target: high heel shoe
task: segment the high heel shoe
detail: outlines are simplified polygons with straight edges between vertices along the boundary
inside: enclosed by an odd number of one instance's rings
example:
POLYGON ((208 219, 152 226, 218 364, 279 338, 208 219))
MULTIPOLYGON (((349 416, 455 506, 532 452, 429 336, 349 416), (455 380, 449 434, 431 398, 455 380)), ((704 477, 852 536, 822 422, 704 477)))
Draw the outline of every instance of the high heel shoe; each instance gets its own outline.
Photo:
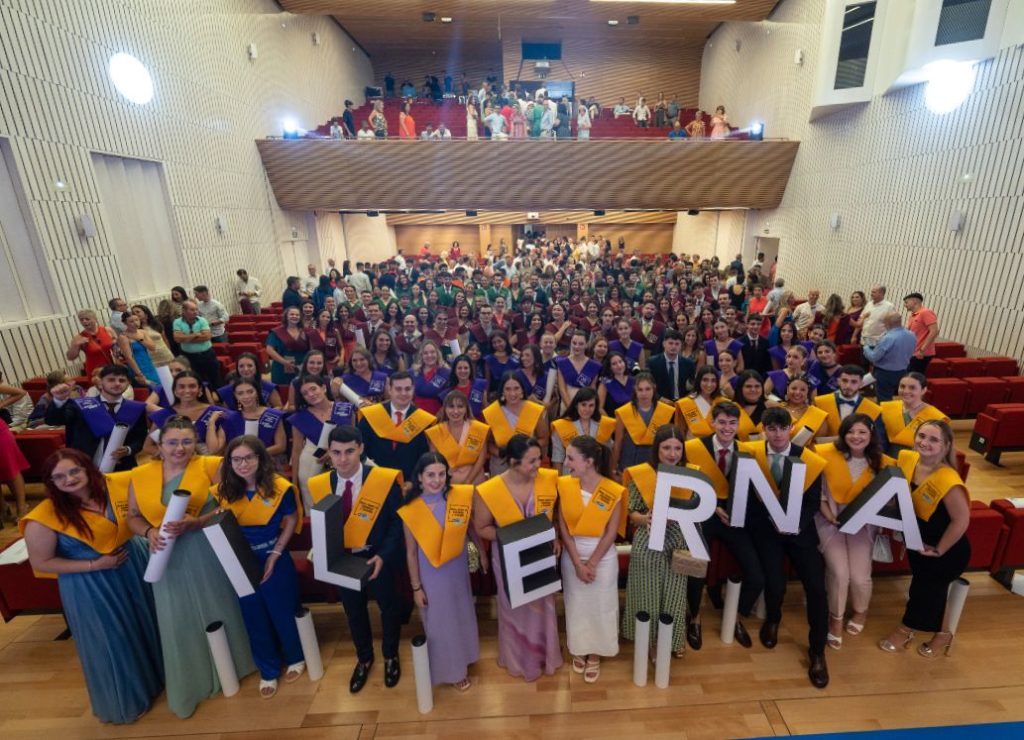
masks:
POLYGON ((842 627, 843 621, 842 617, 838 617, 830 614, 830 623, 829 630, 827 634, 827 645, 831 648, 835 650, 841 649, 843 641, 842 632, 842 627), (837 622, 840 626, 840 628, 836 630, 839 634, 834 634, 831 630, 831 624, 837 622))
POLYGON ((955 636, 950 632, 940 632, 935 633, 932 641, 923 642, 919 647, 917 651, 919 655, 929 658, 934 658, 939 656, 939 651, 942 651, 946 657, 949 657, 953 644, 955 636), (932 648, 932 643, 938 636, 948 636, 949 640, 945 645, 937 648, 932 648))
POLYGON ((900 627, 896 630, 904 637, 903 641, 895 644, 888 638, 881 640, 878 644, 879 648, 890 653, 898 653, 901 649, 905 650, 908 649, 915 635, 914 631, 900 627))

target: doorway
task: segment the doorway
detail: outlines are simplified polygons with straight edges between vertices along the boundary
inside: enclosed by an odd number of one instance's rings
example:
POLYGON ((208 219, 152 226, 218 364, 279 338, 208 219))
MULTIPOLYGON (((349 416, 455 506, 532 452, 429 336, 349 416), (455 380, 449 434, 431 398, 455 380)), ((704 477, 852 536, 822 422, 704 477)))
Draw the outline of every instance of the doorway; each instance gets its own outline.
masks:
POLYGON ((777 259, 779 251, 779 238, 767 237, 755 237, 755 260, 758 253, 764 253, 764 266, 762 270, 762 275, 769 275, 772 267, 775 263, 777 259))

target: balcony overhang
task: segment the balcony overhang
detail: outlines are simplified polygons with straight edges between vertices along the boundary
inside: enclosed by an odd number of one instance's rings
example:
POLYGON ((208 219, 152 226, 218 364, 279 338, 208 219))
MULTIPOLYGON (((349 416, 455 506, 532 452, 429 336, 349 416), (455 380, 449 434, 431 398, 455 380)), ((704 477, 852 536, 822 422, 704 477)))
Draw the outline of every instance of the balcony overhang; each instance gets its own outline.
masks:
POLYGON ((374 210, 397 209, 495 210, 608 209, 774 208, 780 205, 800 142, 781 140, 752 141, 734 140, 609 140, 569 141, 523 140, 433 141, 405 140, 361 141, 324 139, 264 139, 256 142, 279 207, 290 210, 374 210))

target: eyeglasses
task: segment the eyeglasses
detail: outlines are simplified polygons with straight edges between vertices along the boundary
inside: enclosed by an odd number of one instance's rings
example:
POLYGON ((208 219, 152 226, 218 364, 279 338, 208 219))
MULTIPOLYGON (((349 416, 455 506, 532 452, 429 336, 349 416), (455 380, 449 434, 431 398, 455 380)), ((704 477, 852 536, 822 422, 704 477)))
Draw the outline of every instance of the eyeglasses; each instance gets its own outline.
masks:
POLYGON ((179 448, 177 447, 188 448, 193 447, 196 443, 195 439, 187 439, 175 440, 164 440, 159 444, 174 448, 179 448))
POLYGON ((258 456, 255 454, 248 454, 250 455, 231 456, 230 461, 231 459, 232 464, 248 464, 253 462, 257 460, 258 456))
POLYGON ((55 483, 60 484, 71 478, 79 477, 85 471, 80 467, 75 467, 68 470, 67 473, 55 473, 51 476, 50 480, 55 483))

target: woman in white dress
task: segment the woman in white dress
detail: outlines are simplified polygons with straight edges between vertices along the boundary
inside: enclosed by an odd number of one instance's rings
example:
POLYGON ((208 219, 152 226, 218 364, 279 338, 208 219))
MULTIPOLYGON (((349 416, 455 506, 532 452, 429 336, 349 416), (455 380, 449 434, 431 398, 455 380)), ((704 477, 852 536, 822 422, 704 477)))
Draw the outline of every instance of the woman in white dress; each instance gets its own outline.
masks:
POLYGON ((478 129, 477 122, 479 115, 475 106, 471 99, 466 106, 466 118, 467 140, 478 140, 478 129))
POLYGON ((614 543, 618 529, 625 489, 604 475, 607 471, 607 448, 591 436, 577 436, 566 449, 565 467, 567 474, 558 479, 560 537, 563 544, 561 565, 567 641, 574 671, 583 674, 585 683, 594 683, 600 676, 600 658, 618 655, 618 561, 614 543))

